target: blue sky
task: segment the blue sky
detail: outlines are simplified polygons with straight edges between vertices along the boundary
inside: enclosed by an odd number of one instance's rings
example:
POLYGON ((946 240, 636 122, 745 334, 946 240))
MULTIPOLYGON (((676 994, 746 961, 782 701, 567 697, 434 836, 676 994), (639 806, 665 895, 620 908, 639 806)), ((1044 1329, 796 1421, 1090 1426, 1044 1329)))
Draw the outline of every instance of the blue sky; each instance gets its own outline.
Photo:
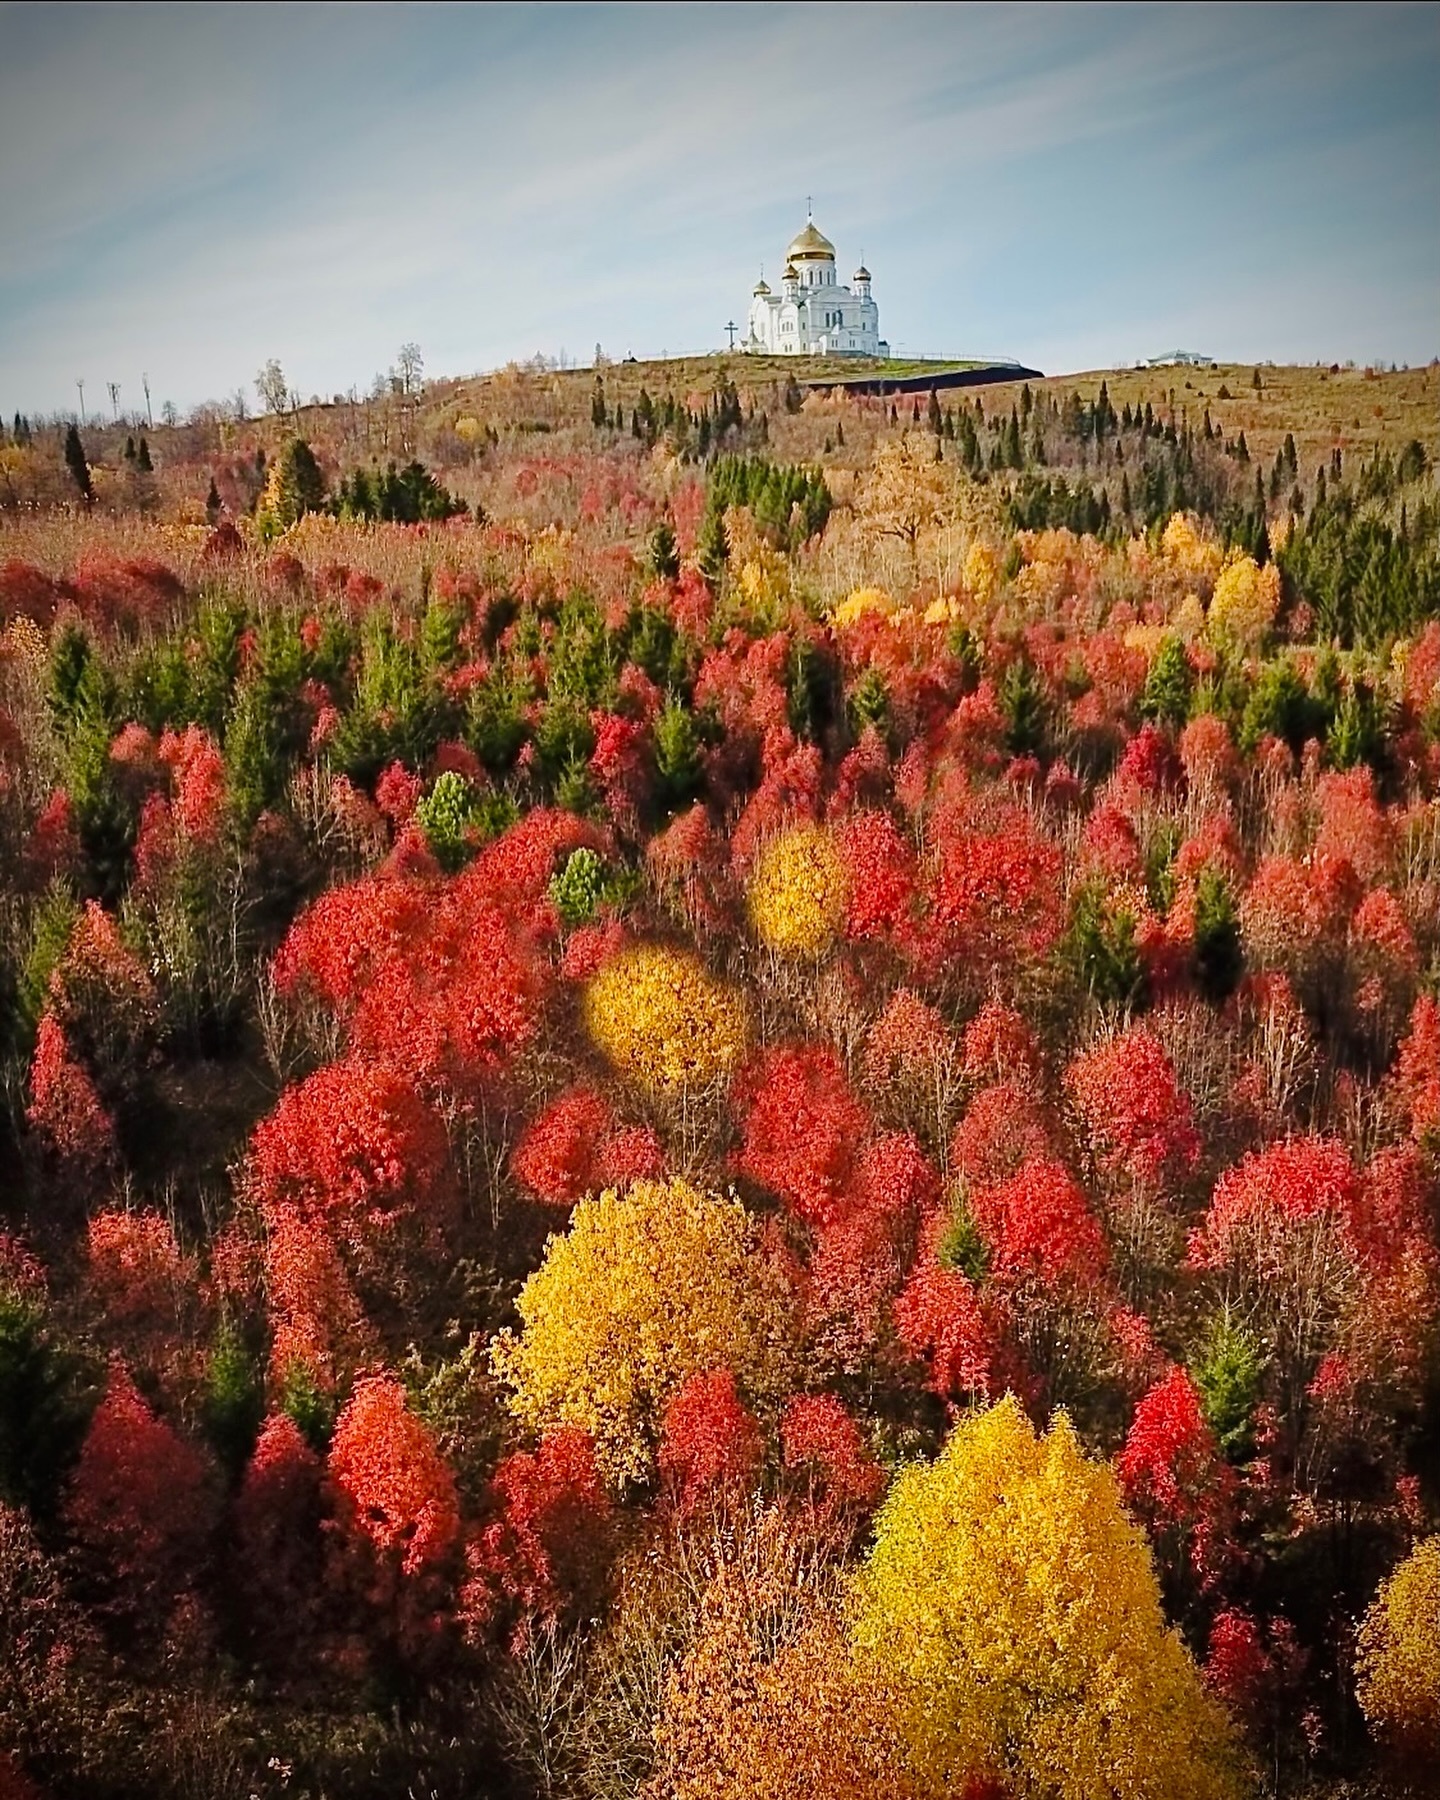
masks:
POLYGON ((816 222, 836 241, 844 274, 865 253, 886 334, 897 352, 1016 356, 1051 373, 1109 365, 1180 347, 1233 359, 1425 361, 1440 352, 1440 6, 889 6, 861 5, 464 7, 0 5, 0 413, 73 408, 77 375, 93 410, 116 379, 124 408, 140 404, 140 375, 181 406, 232 393, 274 355, 304 395, 364 388, 407 339, 421 343, 429 374, 474 372, 541 351, 587 361, 597 340, 612 356, 714 348, 743 313, 761 261, 773 276, 813 194, 816 222))

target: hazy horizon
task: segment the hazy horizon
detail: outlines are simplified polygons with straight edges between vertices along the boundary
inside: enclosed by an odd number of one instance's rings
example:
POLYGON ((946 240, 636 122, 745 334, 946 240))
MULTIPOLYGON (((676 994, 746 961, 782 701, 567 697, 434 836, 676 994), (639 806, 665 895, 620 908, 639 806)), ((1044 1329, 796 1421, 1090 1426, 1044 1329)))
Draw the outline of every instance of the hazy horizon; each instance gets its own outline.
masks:
POLYGON ((406 339, 420 342, 431 375, 460 375, 536 355, 655 355, 722 348, 762 265, 774 277, 812 195, 815 220, 837 244, 842 280, 865 255, 886 336, 897 355, 1011 356, 1052 373, 1122 364, 1182 347, 1224 360, 1426 362, 1440 350, 1440 7, 1425 6, 850 8, 834 14, 811 8, 72 7, 0 5, 7 52, 0 74, 0 412, 71 411, 83 376, 88 412, 108 414, 107 381, 133 412, 147 371, 155 409, 233 395, 273 355, 303 396, 366 388, 406 339))

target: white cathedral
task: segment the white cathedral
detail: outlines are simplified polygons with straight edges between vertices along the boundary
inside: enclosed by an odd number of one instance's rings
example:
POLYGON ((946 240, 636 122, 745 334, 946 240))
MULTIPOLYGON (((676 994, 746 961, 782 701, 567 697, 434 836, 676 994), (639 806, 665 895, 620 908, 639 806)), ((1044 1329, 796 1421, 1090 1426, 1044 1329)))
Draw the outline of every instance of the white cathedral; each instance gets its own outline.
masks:
POLYGON ((854 272, 852 288, 837 283, 834 245, 809 220, 788 247, 780 294, 776 295, 762 277, 755 287, 750 310, 748 335, 741 347, 751 353, 889 356, 889 345, 879 337, 878 307, 870 292, 871 275, 863 264, 854 272))

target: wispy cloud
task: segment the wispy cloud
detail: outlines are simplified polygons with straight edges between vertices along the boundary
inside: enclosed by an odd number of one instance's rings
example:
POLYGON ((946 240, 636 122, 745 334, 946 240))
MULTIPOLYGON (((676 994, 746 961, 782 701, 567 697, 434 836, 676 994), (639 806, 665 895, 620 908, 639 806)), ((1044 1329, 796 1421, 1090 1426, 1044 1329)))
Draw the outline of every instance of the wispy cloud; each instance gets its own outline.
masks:
POLYGON ((843 258, 866 252, 889 336, 916 349, 1009 351, 1052 369, 1131 357, 1179 342, 1239 355, 1425 358, 1439 349, 1440 47, 1432 8, 895 7, 822 11, 809 7, 5 7, 0 13, 0 403, 37 410, 66 405, 76 373, 137 389, 140 369, 181 404, 249 382, 263 357, 278 354, 305 393, 363 384, 405 338, 419 338, 434 369, 471 370, 541 349, 658 351, 718 344, 764 259, 773 269, 810 193, 843 258))

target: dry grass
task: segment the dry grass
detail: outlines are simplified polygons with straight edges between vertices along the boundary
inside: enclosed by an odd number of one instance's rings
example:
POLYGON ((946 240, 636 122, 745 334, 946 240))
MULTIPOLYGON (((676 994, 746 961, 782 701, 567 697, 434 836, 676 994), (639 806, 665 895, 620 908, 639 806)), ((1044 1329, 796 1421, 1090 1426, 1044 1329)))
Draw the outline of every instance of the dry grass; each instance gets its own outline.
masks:
MULTIPOLYGON (((1261 389, 1253 387, 1254 364, 1097 371, 1049 378, 1030 387, 1052 394, 1059 403, 1073 391, 1092 402, 1104 381, 1117 412, 1126 404, 1142 410, 1147 400, 1162 418, 1186 415, 1197 428, 1208 406, 1212 423, 1231 439, 1244 431, 1253 460, 1269 462, 1290 431, 1294 433, 1302 478, 1312 479, 1316 468, 1338 447, 1349 461, 1382 447, 1394 453, 1418 438, 1434 458, 1440 458, 1440 363, 1421 368, 1388 372, 1308 366, 1260 366, 1261 389)), ((1022 383, 1005 383, 984 389, 985 413, 1017 403, 1022 383)))

